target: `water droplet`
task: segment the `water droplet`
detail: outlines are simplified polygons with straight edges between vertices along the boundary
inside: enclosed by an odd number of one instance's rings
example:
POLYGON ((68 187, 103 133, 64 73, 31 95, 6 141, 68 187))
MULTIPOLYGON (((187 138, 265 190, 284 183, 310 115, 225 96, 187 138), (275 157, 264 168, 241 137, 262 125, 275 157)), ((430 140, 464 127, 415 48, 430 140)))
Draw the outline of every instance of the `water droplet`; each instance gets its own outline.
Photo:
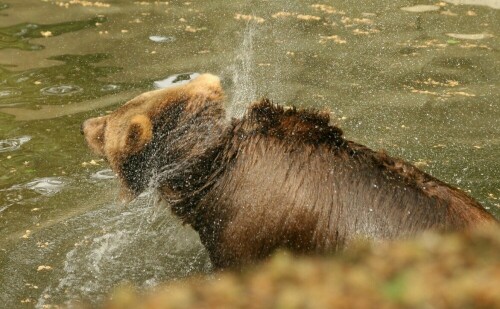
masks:
POLYGON ((31 140, 31 136, 23 136, 4 140, 0 140, 0 152, 7 152, 16 150, 20 148, 22 144, 23 144, 31 140))
POLYGON ((182 73, 180 74, 172 75, 162 80, 156 81, 153 84, 155 88, 166 88, 174 86, 186 84, 187 83, 201 74, 198 73, 182 73))
POLYGON ((75 85, 61 85, 59 86, 53 86, 44 88, 40 90, 42 94, 49 95, 70 95, 83 91, 83 88, 80 87, 75 85))
POLYGON ((176 40, 176 38, 172 36, 164 36, 152 35, 154 36, 149 36, 149 39, 154 42, 159 43, 168 43, 172 42, 176 40))

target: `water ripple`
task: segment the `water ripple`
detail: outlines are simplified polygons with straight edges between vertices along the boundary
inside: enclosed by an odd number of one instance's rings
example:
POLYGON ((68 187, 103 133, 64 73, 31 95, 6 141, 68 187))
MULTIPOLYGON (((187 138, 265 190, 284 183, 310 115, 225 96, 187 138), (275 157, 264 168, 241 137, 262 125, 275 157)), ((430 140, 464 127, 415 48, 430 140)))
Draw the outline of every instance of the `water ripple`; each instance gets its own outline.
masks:
POLYGON ((42 178, 37 178, 27 183, 13 186, 10 190, 23 189, 28 189, 45 196, 51 196, 61 191, 65 187, 68 182, 65 178, 59 177, 46 177, 42 178))
POLYGON ((0 91, 0 99, 3 98, 15 96, 17 96, 21 94, 21 91, 16 89, 4 89, 0 91))
POLYGON ((83 91, 83 88, 80 87, 75 85, 61 85, 57 86, 53 86, 44 88, 40 90, 41 93, 47 95, 58 95, 62 96, 66 95, 70 95, 83 91))
POLYGON ((91 178, 101 180, 113 179, 116 178, 116 174, 110 169, 105 169, 100 171, 99 171, 91 175, 91 178))
POLYGON ((20 136, 22 137, 13 138, 2 140, 0 140, 0 153, 3 152, 15 151, 21 147, 21 145, 31 140, 31 136, 20 136))

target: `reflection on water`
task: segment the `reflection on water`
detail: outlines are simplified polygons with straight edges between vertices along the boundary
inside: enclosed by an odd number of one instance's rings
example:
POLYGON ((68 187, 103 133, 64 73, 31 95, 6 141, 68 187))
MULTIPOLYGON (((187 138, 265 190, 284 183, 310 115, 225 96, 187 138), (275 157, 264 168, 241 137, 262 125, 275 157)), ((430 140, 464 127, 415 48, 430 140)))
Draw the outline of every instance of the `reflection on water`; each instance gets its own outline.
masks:
POLYGON ((203 71, 219 75, 226 90, 230 117, 241 115, 251 101, 266 95, 277 102, 331 110, 332 122, 339 124, 350 138, 414 162, 430 173, 467 191, 498 217, 500 213, 500 143, 499 44, 498 1, 454 1, 426 3, 403 1, 337 1, 327 4, 310 1, 200 1, 192 2, 100 1, 102 5, 82 6, 82 2, 23 0, 1 5, 0 24, 0 235, 0 302, 8 308, 36 307, 78 299, 99 300, 116 284, 128 282, 144 287, 211 269, 205 254, 194 232, 171 216, 166 205, 158 205, 154 195, 145 195, 129 206, 117 205, 118 181, 108 165, 91 154, 78 131, 84 119, 106 114, 141 92, 186 83, 203 71))

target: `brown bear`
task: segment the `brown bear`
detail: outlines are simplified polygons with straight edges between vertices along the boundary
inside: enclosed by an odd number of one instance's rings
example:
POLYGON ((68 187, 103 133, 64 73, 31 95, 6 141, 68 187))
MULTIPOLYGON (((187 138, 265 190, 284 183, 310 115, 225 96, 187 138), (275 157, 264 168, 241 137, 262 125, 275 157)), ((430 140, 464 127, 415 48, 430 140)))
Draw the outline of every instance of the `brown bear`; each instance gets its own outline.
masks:
POLYGON ((198 232, 215 268, 237 267, 268 257, 277 247, 300 253, 317 253, 330 252, 343 248, 358 236, 378 241, 406 237, 428 229, 443 231, 468 229, 482 223, 493 223, 497 220, 477 202, 463 192, 438 180, 408 163, 345 139, 338 127, 330 125, 329 114, 281 107, 265 100, 253 104, 241 119, 228 120, 223 104, 223 93, 218 77, 208 74, 204 74, 185 85, 148 92, 133 99, 109 115, 86 120, 81 128, 87 142, 94 152, 105 157, 120 178, 124 197, 133 198, 149 187, 155 187, 162 198, 168 202, 174 213, 198 232))

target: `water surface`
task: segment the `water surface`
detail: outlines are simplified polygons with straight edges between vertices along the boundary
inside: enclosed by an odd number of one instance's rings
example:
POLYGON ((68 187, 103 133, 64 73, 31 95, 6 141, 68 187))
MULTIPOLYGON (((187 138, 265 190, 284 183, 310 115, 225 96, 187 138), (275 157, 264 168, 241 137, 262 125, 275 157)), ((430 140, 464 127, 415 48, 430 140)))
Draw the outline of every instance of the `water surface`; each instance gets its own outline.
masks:
POLYGON ((154 194, 148 192, 128 206, 117 203, 118 184, 107 164, 88 151, 79 132, 80 123, 87 118, 105 114, 140 92, 184 81, 195 73, 210 72, 221 76, 228 96, 228 109, 233 116, 241 115, 249 102, 266 95, 276 102, 331 110, 333 123, 339 124, 350 138, 413 162, 426 171, 470 193, 495 215, 500 218, 500 58, 499 54, 500 14, 497 1, 452 1, 439 3, 428 1, 335 1, 332 6, 316 1, 146 1, 90 1, 93 6, 83 6, 81 1, 4 0, 0 7, 0 232, 0 301, 8 308, 42 307, 77 300, 97 302, 114 286, 128 281, 144 288, 198 273, 210 273, 210 264, 196 234, 173 217, 166 206, 157 202, 154 194))

